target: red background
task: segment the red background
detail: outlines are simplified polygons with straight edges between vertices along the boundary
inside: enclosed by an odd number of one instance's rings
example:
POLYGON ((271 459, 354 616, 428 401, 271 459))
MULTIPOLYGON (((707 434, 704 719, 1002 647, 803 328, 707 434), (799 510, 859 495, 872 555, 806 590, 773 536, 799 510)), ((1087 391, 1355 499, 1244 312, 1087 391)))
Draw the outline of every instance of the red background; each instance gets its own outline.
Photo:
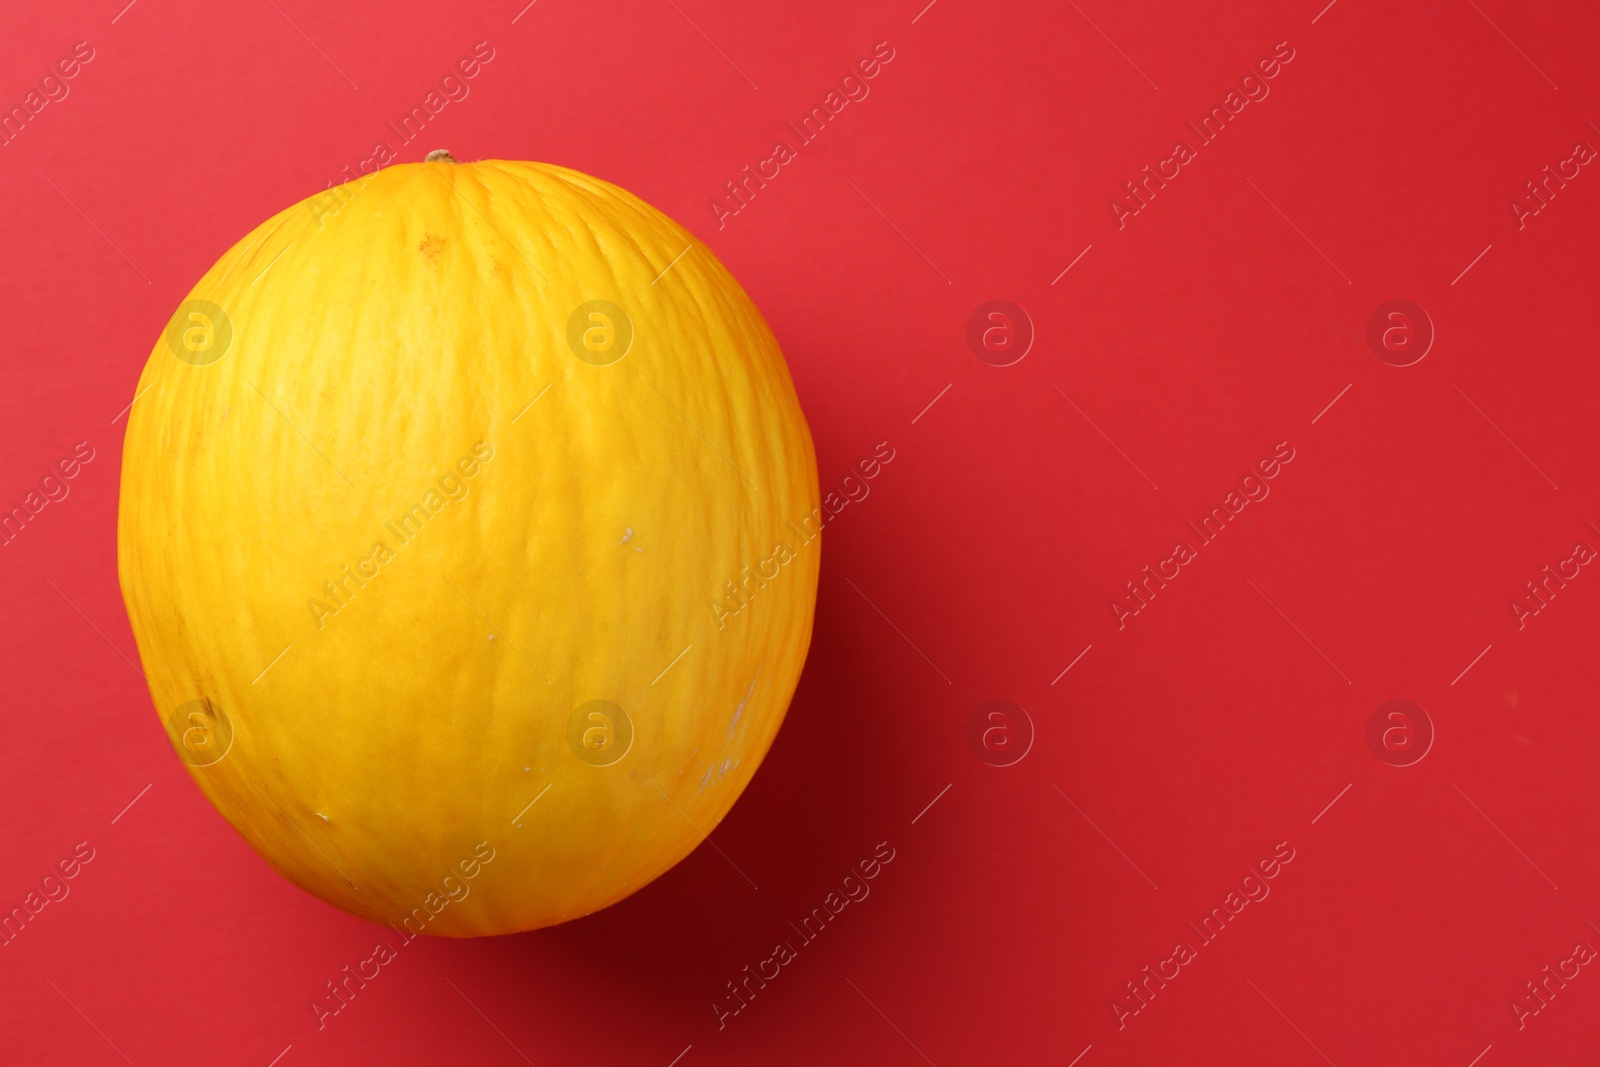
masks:
POLYGON ((10 106, 81 39, 96 56, 0 155, 5 316, 0 503, 10 509, 81 439, 97 456, 0 556, 5 691, 0 906, 15 907, 80 840, 96 857, 0 956, 0 1011, 9 1062, 48 1064, 492 1064, 995 1063, 1554 1064, 1600 1053, 1600 978, 1586 967, 1520 1027, 1511 999, 1600 932, 1595 636, 1600 630, 1600 580, 1585 569, 1521 629, 1508 602, 1582 540, 1600 547, 1592 326, 1600 180, 1587 166, 1520 230, 1509 200, 1595 130, 1597 12, 1580 3, 1288 1, 1255 4, 882 2, 772 6, 703 0, 437 4, 93 0, 0 14, 0 100, 10 106), (195 278, 250 227, 353 166, 479 40, 496 56, 401 159, 428 151, 560 162, 622 184, 692 227, 739 276, 781 339, 815 435, 825 488, 886 439, 897 456, 829 528, 811 659, 776 747, 714 840, 760 889, 707 847, 618 907, 554 929, 476 942, 419 941, 319 1032, 307 1002, 380 932, 282 881, 208 807, 169 748, 140 677, 115 577, 115 510, 124 410, 153 341, 195 278), (882 40, 896 51, 860 100, 720 230, 707 202, 882 40), (897 851, 871 888, 720 1032, 711 1004, 883 840, 897 851), (1296 58, 1123 229, 1107 204, 1283 40, 1296 58), (1123 629, 1108 603, 1283 440, 1296 458, 1123 629), (1296 858, 1136 1016, 1110 1005, 1281 841, 1296 858), (1421 363, 1388 366, 1364 340, 1372 310, 1394 298, 1419 303, 1438 334, 1421 363), (1037 336, 1024 360, 996 368, 967 348, 967 318, 990 298, 1025 307, 1037 336), (1024 706, 1037 734, 1021 763, 988 766, 967 743, 968 717, 991 698, 1024 706), (1437 738, 1421 763, 1392 767, 1367 744, 1368 718, 1391 698, 1426 708, 1437 738))

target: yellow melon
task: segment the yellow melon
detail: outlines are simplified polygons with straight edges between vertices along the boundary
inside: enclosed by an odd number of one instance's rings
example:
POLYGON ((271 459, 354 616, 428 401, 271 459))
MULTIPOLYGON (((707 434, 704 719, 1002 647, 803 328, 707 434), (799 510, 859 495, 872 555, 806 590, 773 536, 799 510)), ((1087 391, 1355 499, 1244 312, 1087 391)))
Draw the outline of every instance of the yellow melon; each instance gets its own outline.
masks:
POLYGON ((120 584, 156 709, 188 771, 214 806, 278 872, 340 908, 415 932, 467 937, 532 929, 586 914, 632 894, 701 844, 745 788, 779 730, 809 646, 820 555, 818 493, 813 445, 780 349, 753 302, 706 247, 659 211, 618 187, 566 168, 523 162, 439 159, 391 168, 282 210, 225 253, 177 309, 147 361, 127 423, 119 517, 120 584))

